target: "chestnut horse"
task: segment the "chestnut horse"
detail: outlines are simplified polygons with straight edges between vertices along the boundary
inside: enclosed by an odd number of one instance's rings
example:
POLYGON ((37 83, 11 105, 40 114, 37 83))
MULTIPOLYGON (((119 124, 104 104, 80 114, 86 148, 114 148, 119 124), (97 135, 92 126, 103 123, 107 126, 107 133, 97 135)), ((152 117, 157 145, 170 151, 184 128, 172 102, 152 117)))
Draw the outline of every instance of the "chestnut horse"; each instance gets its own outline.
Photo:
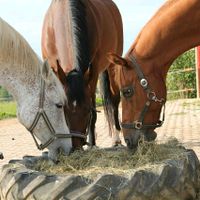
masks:
POLYGON ((200 44, 200 27, 199 23, 200 19, 200 0, 170 0, 164 4, 144 27, 123 59, 120 55, 111 53, 107 56, 111 63, 119 66, 115 68, 115 75, 113 78, 119 86, 122 96, 122 125, 124 138, 126 143, 129 148, 133 148, 137 147, 138 141, 141 136, 148 140, 154 140, 157 135, 154 130, 157 127, 161 126, 164 120, 164 109, 162 112, 166 99, 166 76, 169 68, 173 61, 182 53, 200 44))
MULTIPOLYGON (((48 60, 51 66, 63 84, 68 98, 68 104, 65 108, 66 119, 71 131, 82 135, 86 136, 88 132, 92 136, 91 141, 92 145, 95 145, 95 124, 96 120, 95 97, 96 87, 99 74, 109 67, 109 71, 113 69, 113 64, 110 64, 106 58, 107 52, 114 52, 120 55, 122 54, 123 44, 123 33, 121 16, 115 4, 110 0, 52 0, 51 4, 46 14, 44 21, 42 33, 42 50, 43 58, 48 60)), ((73 138, 73 147, 78 148, 82 147, 86 142, 86 138, 78 137, 73 138)))

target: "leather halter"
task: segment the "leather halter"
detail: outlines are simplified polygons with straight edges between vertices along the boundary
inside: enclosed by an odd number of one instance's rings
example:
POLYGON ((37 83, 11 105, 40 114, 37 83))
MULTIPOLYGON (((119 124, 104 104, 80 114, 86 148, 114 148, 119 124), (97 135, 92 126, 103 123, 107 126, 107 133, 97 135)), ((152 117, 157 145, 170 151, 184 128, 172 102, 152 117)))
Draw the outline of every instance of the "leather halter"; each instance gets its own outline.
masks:
POLYGON ((45 93, 45 82, 41 76, 41 87, 39 101, 39 108, 36 115, 34 120, 31 126, 28 128, 27 129, 31 134, 34 140, 36 145, 39 150, 42 150, 47 147, 55 140, 59 138, 70 138, 75 137, 82 138, 86 140, 86 136, 82 135, 82 133, 74 132, 69 133, 71 134, 58 133, 56 132, 51 123, 44 109, 45 93), (36 137, 33 132, 34 129, 37 125, 40 118, 43 118, 51 134, 51 136, 48 141, 43 144, 39 144, 36 138, 36 137))
MULTIPOLYGON (((134 56, 130 54, 129 58, 133 65, 132 66, 132 67, 135 71, 138 77, 140 84, 147 95, 147 100, 140 114, 139 119, 135 121, 132 123, 121 123, 122 128, 129 129, 135 129, 139 130, 144 129, 154 129, 161 126, 164 122, 165 116, 165 102, 164 98, 158 99, 154 91, 152 91, 149 85, 147 80, 144 75, 141 69, 134 56), (154 124, 144 124, 143 121, 144 123, 145 114, 147 113, 152 102, 154 102, 162 104, 163 112, 161 120, 158 120, 158 122, 154 124)), ((134 93, 134 89, 132 84, 131 86, 126 87, 121 89, 121 91, 122 95, 126 98, 130 98, 134 93)))
MULTIPOLYGON (((83 145, 92 146, 88 141, 87 143, 87 136, 89 135, 88 132, 89 134, 89 129, 91 125, 92 117, 93 116, 92 113, 93 111, 97 112, 95 108, 91 107, 89 110, 90 117, 89 117, 86 130, 85 134, 84 132, 83 132, 72 130, 70 130, 70 133, 74 135, 73 137, 80 138, 80 139, 84 139, 83 144, 83 145)), ((69 122, 69 118, 67 114, 65 112, 65 117, 68 125, 70 124, 69 122)))

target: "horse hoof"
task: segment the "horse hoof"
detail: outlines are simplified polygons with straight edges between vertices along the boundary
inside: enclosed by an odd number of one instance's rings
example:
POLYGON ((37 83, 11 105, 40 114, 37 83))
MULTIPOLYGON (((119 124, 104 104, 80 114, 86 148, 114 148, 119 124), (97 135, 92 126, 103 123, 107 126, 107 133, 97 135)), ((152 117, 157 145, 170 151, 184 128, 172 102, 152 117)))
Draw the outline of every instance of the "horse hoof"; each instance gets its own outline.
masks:
POLYGON ((121 147, 125 145, 122 145, 122 144, 121 140, 117 141, 115 141, 112 146, 113 147, 121 147))
POLYGON ((90 150, 95 149, 99 149, 99 147, 95 145, 91 146, 92 145, 85 147, 84 150, 90 150))
POLYGON ((0 159, 3 160, 4 158, 3 154, 4 153, 0 152, 0 159))

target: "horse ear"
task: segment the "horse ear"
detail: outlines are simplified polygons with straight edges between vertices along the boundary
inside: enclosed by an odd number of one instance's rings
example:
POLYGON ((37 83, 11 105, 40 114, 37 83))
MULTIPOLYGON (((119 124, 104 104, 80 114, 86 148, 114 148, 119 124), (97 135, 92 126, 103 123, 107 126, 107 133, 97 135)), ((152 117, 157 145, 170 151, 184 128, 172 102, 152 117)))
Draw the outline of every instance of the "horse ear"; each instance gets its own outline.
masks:
POLYGON ((55 73, 61 82, 64 87, 66 88, 67 87, 66 84, 66 75, 63 70, 59 63, 58 59, 57 62, 57 69, 58 69, 56 73, 55 71, 55 73))
POLYGON ((108 53, 107 55, 107 59, 113 64, 124 66, 128 65, 127 64, 127 61, 125 59, 118 55, 113 53, 108 53))
POLYGON ((50 73, 50 69, 51 70, 47 60, 45 60, 42 67, 42 76, 46 81, 48 78, 50 73))

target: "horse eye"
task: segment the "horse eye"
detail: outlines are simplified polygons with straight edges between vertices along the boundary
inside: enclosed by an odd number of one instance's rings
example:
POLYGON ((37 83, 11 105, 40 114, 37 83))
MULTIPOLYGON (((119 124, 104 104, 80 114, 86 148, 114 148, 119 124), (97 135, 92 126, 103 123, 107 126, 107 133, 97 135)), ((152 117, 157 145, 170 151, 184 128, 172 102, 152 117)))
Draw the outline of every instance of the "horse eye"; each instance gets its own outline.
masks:
POLYGON ((126 98, 129 98, 133 96, 134 92, 134 91, 133 87, 125 87, 127 88, 123 88, 121 91, 122 96, 126 98))
POLYGON ((63 108, 63 104, 61 103, 56 103, 56 105, 55 103, 56 107, 60 109, 63 108))

